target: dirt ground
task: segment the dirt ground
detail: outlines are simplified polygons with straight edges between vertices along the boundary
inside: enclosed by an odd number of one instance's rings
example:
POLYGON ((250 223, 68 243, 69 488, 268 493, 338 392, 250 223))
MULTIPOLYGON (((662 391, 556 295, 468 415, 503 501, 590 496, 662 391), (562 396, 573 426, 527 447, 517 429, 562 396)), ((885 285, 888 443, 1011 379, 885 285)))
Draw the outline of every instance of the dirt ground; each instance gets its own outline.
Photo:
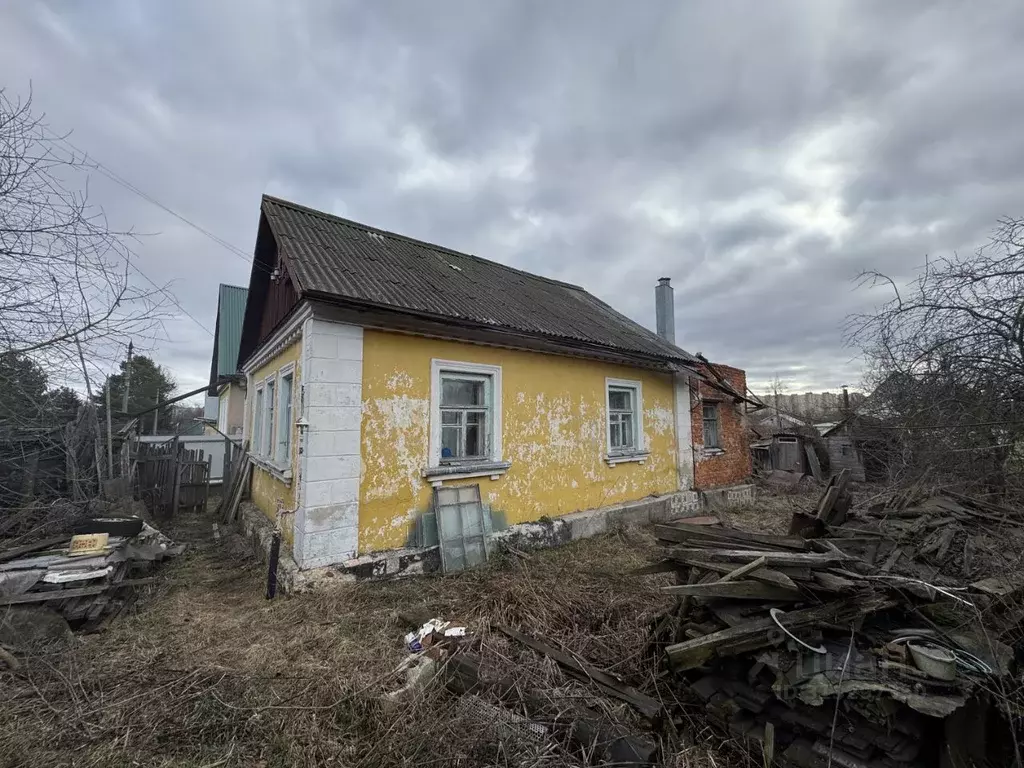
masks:
MULTIPOLYGON (((565 679, 552 662, 491 629, 497 623, 530 632, 655 694, 659 660, 644 650, 650 623, 670 600, 656 590, 669 576, 635 577, 625 573, 656 558, 659 550, 649 532, 633 529, 519 557, 510 554, 469 573, 385 582, 341 583, 318 592, 265 600, 265 568, 234 533, 213 539, 212 516, 182 518, 164 531, 191 546, 185 555, 159 569, 159 581, 102 634, 75 637, 70 645, 28 658, 20 674, 0 673, 0 766, 154 766, 452 766, 585 764, 585 758, 541 738, 541 743, 496 737, 494 711, 432 688, 428 696, 403 704, 385 704, 380 697, 404 682, 394 669, 406 656, 400 612, 417 609, 466 625, 482 658, 499 674, 513 674, 525 688, 542 689, 572 709, 581 706, 636 733, 644 731, 638 716, 624 704, 595 696, 593 689, 565 679)), ((699 725, 672 745, 667 764, 683 767, 737 765, 736 756, 699 725)), ((729 522, 742 527, 779 531, 796 499, 764 500, 729 514, 729 522)))

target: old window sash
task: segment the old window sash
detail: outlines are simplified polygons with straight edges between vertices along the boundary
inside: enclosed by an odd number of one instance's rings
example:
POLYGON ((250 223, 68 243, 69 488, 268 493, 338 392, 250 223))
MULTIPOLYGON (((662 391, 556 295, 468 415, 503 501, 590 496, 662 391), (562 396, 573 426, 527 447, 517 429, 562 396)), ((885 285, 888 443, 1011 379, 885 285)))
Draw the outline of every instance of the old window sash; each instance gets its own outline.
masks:
POLYGON ((264 396, 264 386, 260 386, 255 389, 255 394, 253 412, 253 423, 252 438, 251 445, 255 448, 254 453, 259 455, 263 439, 264 408, 263 410, 264 396))
POLYGON ((267 459, 271 459, 275 430, 274 418, 275 410, 276 374, 265 381, 265 395, 263 399, 264 412, 263 421, 263 432, 260 447, 260 455, 267 459))
POLYGON ((703 445, 705 450, 722 450, 719 405, 717 402, 711 403, 703 403, 703 445))
POLYGON ((285 468, 290 465, 291 457, 294 387, 294 364, 279 371, 278 376, 278 402, 277 409, 278 419, 276 427, 277 438, 274 456, 274 461, 285 468))
POLYGON ((501 367, 458 361, 435 359, 431 362, 430 463, 422 474, 436 486, 445 479, 489 475, 495 479, 511 466, 502 460, 502 430, 501 367))
POLYGON ((441 448, 440 463, 445 464, 469 461, 490 460, 490 437, 493 430, 492 424, 493 402, 491 376, 459 372, 442 371, 440 385, 441 448))
POLYGON ((612 464, 628 461, 642 461, 648 456, 643 431, 642 383, 638 381, 606 378, 607 452, 606 462, 612 464))

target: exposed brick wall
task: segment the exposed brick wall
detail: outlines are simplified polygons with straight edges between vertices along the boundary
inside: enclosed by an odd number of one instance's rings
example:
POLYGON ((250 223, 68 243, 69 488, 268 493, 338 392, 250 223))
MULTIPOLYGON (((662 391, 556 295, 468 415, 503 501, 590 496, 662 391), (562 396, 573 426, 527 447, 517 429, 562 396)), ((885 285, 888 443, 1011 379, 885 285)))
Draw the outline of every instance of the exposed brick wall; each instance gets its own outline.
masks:
MULTIPOLYGON (((729 396, 701 381, 698 388, 699 402, 694 404, 691 421, 695 463, 694 472, 694 484, 697 489, 703 490, 742 483, 749 479, 752 471, 752 464, 742 402, 736 404, 729 396), (719 414, 719 427, 722 452, 713 454, 704 450, 703 419, 703 404, 717 403, 719 414)), ((737 392, 746 393, 746 371, 715 363, 714 368, 737 392)))

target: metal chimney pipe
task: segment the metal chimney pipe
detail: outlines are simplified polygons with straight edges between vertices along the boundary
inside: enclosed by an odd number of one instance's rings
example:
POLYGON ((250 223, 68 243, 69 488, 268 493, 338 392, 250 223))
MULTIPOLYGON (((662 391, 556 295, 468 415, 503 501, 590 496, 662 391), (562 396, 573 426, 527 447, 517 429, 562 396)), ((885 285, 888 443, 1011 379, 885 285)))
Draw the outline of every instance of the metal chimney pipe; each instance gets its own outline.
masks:
POLYGON ((674 300, 674 290, 671 285, 669 277, 661 277, 655 289, 657 334, 669 342, 675 345, 674 300))

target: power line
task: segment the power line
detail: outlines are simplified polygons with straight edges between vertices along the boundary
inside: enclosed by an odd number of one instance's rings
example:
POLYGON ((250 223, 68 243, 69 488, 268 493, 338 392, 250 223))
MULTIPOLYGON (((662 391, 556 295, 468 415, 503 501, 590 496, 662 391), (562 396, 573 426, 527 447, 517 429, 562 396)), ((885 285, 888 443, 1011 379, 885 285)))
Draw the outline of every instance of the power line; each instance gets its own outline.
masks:
MULTIPOLYGON (((131 262, 129 258, 125 257, 127 265, 134 270, 152 286, 170 300, 174 306, 206 332, 212 339, 215 335, 213 332, 184 308, 176 298, 165 289, 158 285, 135 264, 131 262)), ((136 256, 138 255, 129 250, 130 255, 136 256)))
POLYGON ((184 216, 156 199, 130 182, 74 144, 66 138, 53 133, 44 128, 43 130, 49 132, 52 138, 62 142, 79 154, 108 179, 137 195, 148 202, 168 213, 242 259, 248 264, 253 265, 253 259, 239 248, 184 216))
MULTIPOLYGON (((88 160, 92 166, 109 179, 177 218, 252 265, 252 260, 243 253, 240 249, 161 203, 131 183, 75 145, 66 138, 55 134, 45 127, 41 127, 43 131, 50 134, 52 138, 62 142, 88 160)), ((129 257, 125 256, 126 264, 169 300, 181 312, 213 338, 215 334, 207 326, 186 310, 176 298, 164 288, 156 284, 137 264, 133 263, 129 257)), ((130 256, 140 257, 136 253, 126 246, 123 246, 130 256)))

